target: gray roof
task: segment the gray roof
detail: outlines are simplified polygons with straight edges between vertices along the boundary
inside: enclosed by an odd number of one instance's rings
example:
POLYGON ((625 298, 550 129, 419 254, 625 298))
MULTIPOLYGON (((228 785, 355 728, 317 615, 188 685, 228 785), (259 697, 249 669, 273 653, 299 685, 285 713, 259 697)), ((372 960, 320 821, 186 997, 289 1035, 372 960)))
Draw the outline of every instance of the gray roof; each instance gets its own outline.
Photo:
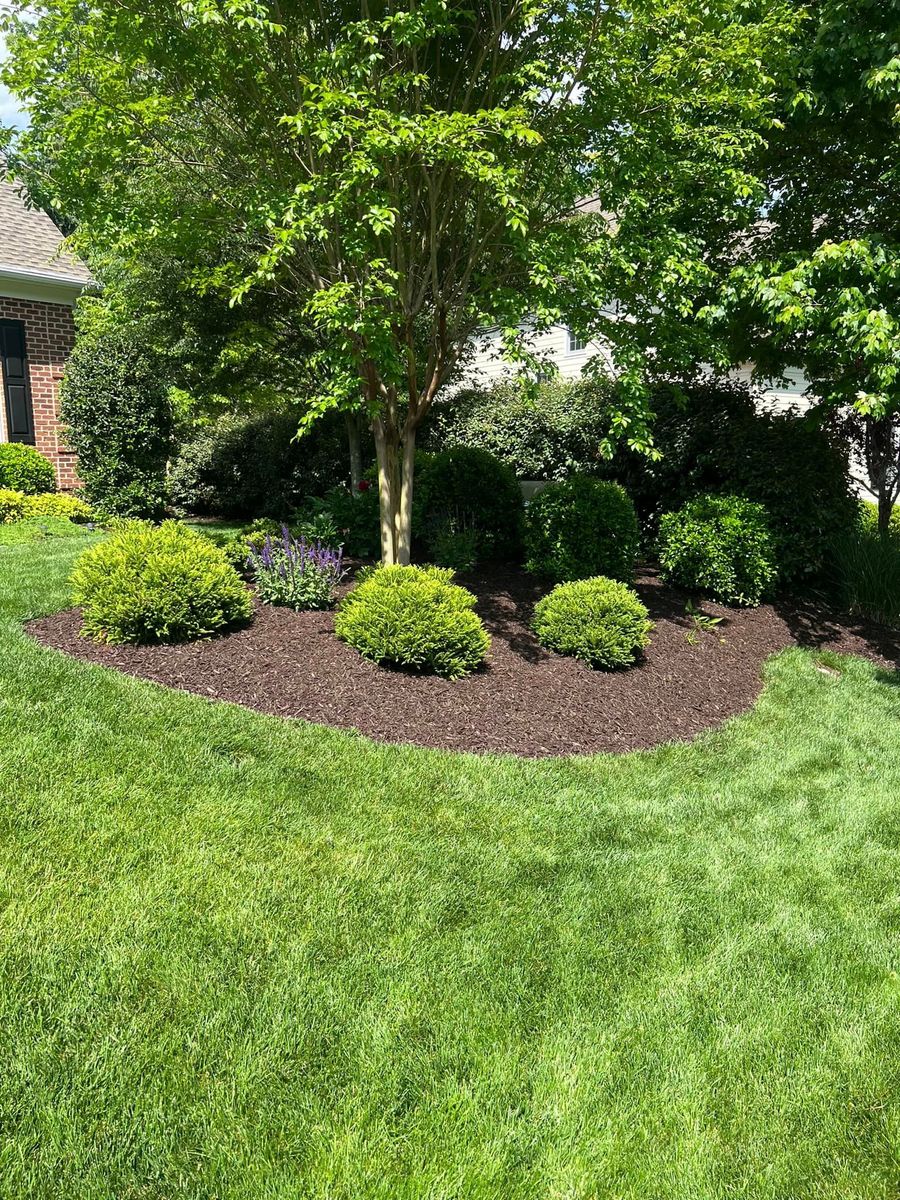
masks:
POLYGON ((67 254, 58 253, 64 237, 51 219, 41 210, 29 207, 21 192, 21 185, 0 176, 0 274, 7 268, 14 273, 31 273, 45 276, 49 279, 83 284, 89 282, 91 277, 83 263, 67 254))

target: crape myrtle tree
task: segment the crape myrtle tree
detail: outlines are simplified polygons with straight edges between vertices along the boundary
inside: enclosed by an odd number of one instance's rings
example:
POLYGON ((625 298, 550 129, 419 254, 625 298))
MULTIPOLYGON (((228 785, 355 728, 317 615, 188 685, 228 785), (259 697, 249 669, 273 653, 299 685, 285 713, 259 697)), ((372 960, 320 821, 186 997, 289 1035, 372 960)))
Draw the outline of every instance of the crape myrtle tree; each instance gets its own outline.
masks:
POLYGON ((794 9, 788 0, 523 0, 309 3, 303 0, 51 0, 7 20, 11 49, 4 80, 28 106, 32 122, 13 148, 20 171, 44 168, 43 194, 76 222, 76 244, 86 253, 101 245, 137 262, 154 246, 190 265, 188 284, 197 291, 221 290, 236 304, 258 293, 292 295, 330 356, 312 415, 334 406, 362 407, 371 424, 377 452, 383 561, 409 561, 415 437, 440 387, 451 377, 478 329, 500 328, 508 355, 528 364, 527 333, 560 321, 609 339, 623 383, 609 432, 638 448, 649 447, 644 372, 682 365, 699 351, 686 321, 694 292, 708 281, 710 246, 747 221, 760 195, 748 163, 768 122, 794 9), (204 268, 202 247, 231 240, 243 247, 239 259, 204 268), (596 199, 588 215, 575 216, 584 197, 596 199))
POLYGON ((900 0, 811 0, 792 44, 793 69, 782 102, 782 114, 767 138, 758 167, 771 199, 726 286, 725 305, 711 313, 733 318, 739 357, 754 357, 760 375, 776 374, 791 366, 803 367, 822 410, 861 462, 878 500, 880 529, 886 532, 900 491, 900 205, 900 0))

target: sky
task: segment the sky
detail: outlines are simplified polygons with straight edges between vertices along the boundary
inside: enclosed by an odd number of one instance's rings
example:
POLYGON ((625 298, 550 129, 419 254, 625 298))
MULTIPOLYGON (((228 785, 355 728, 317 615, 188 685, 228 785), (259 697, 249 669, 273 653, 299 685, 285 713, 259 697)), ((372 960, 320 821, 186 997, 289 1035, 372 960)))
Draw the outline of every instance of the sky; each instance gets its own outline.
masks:
MULTIPOLYGON (((7 126, 11 124, 16 125, 24 125, 24 118, 15 101, 4 87, 0 84, 0 125, 7 126)), ((3 35, 0 33, 0 63, 6 57, 6 49, 3 35)))

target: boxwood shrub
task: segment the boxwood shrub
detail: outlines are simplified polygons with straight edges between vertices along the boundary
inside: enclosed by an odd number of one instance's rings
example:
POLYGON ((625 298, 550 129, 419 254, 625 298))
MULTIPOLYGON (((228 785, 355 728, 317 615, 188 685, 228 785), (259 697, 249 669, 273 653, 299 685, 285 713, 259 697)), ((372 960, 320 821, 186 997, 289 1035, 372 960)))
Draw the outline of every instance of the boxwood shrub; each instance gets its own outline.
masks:
POLYGON ((526 566, 529 571, 557 582, 602 575, 627 582, 632 581, 639 542, 639 528, 635 508, 624 489, 618 484, 585 476, 574 476, 568 481, 550 484, 532 499, 526 510, 526 566))
POLYGON ((660 521, 659 540, 659 559, 665 580, 686 589, 701 591, 727 604, 755 606, 773 590, 778 575, 776 543, 765 507, 739 495, 706 495, 697 496, 675 512, 664 514, 660 521))
POLYGON ((473 542, 477 560, 494 559, 512 560, 521 557, 524 514, 522 494, 512 468, 485 450, 463 446, 453 446, 437 454, 417 454, 416 461, 413 525, 429 556, 434 557, 449 536, 466 534, 473 542))
POLYGON ((489 649, 490 639, 474 610, 475 598, 469 591, 453 583, 453 570, 429 566, 381 566, 365 573, 361 583, 342 600, 335 618, 335 631, 338 637, 375 662, 453 678, 467 675, 482 665, 489 649))
POLYGON ((221 550, 206 537, 170 520, 158 527, 134 521, 122 525, 109 538, 86 551, 77 562, 71 578, 74 603, 83 609, 83 633, 96 640, 115 643, 138 642, 175 642, 210 636, 251 617, 250 593, 221 550))
POLYGON ((56 478, 53 466, 44 456, 31 446, 18 443, 1 443, 0 448, 0 489, 8 489, 31 495, 56 491, 56 478))
POLYGON ((559 653, 573 656, 596 668, 613 669, 630 666, 648 643, 652 627, 647 610, 633 590, 619 581, 600 576, 559 584, 536 604, 533 626, 542 645, 559 653))

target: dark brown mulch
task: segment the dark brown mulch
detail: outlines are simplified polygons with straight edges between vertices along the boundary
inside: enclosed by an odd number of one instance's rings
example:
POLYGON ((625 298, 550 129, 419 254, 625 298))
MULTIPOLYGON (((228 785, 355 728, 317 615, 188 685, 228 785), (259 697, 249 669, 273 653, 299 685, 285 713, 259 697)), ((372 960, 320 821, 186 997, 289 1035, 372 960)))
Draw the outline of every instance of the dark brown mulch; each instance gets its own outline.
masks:
POLYGON ((839 620, 814 607, 764 606, 754 610, 735 610, 708 603, 703 611, 724 619, 713 631, 693 634, 683 595, 667 588, 648 572, 637 586, 657 625, 644 660, 629 671, 606 674, 542 649, 528 627, 534 603, 544 590, 520 572, 494 570, 465 581, 479 596, 479 610, 494 640, 488 668, 463 680, 449 681, 379 668, 334 638, 332 613, 300 613, 259 605, 250 627, 210 641, 171 646, 100 646, 79 636, 80 616, 74 609, 31 622, 28 630, 40 642, 85 660, 208 697, 236 702, 262 711, 355 730, 378 740, 478 752, 505 752, 527 756, 626 751, 693 736, 750 707, 761 689, 761 665, 772 653, 795 644, 860 655, 892 668, 900 661, 900 640, 879 628, 839 620))

